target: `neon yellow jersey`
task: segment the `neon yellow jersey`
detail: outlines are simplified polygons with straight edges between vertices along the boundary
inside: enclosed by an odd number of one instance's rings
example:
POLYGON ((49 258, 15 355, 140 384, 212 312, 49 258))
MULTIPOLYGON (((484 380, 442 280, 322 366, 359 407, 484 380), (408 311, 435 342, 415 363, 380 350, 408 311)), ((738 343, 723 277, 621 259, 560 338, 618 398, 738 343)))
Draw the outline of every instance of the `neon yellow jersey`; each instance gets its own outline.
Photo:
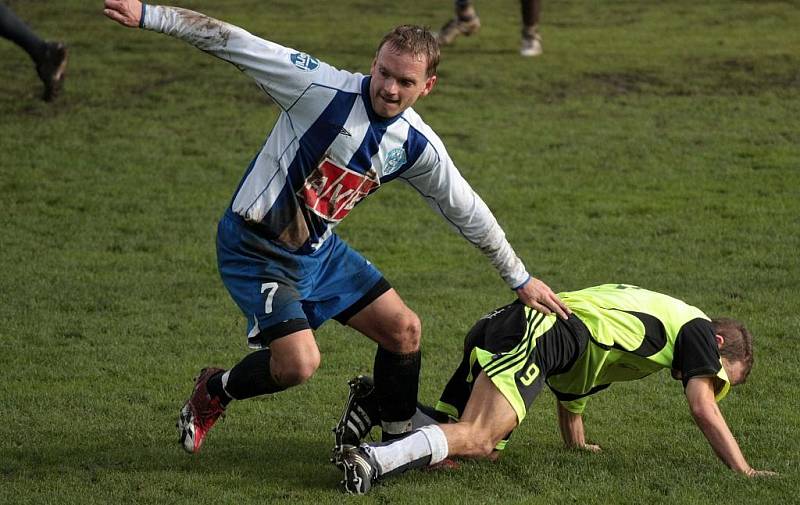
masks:
POLYGON ((665 368, 674 370, 682 376, 685 385, 690 377, 715 376, 719 379, 716 394, 717 402, 725 396, 729 388, 729 380, 722 366, 710 320, 702 311, 675 298, 627 284, 607 284, 578 291, 559 293, 560 297, 578 318, 585 324, 591 335, 585 350, 566 372, 550 376, 546 381, 567 410, 579 414, 583 412, 588 396, 607 387, 612 383, 639 379, 665 368), (676 357, 676 343, 683 347, 676 357))

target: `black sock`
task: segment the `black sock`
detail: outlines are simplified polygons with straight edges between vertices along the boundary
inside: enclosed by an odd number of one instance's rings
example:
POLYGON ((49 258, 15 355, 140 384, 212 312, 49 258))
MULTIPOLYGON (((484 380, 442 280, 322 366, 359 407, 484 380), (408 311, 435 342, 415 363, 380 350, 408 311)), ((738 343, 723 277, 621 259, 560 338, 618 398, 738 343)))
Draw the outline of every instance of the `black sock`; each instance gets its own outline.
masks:
POLYGON ((222 384, 222 377, 225 371, 221 371, 208 379, 206 386, 209 394, 213 397, 219 398, 221 404, 224 408, 229 404, 232 399, 225 391, 222 384))
POLYGON ((271 353, 269 349, 264 349, 249 354, 232 368, 228 371, 228 380, 223 390, 221 373, 208 380, 208 392, 219 397, 224 406, 232 399, 241 400, 281 391, 287 388, 278 384, 271 375, 270 368, 271 353))
MULTIPOLYGON (((421 351, 404 354, 393 353, 379 347, 375 357, 374 370, 374 380, 376 394, 380 411, 380 418, 383 423, 402 422, 410 421, 416 410, 421 358, 421 351)), ((389 432, 383 430, 383 439, 388 440, 402 434, 389 432)))

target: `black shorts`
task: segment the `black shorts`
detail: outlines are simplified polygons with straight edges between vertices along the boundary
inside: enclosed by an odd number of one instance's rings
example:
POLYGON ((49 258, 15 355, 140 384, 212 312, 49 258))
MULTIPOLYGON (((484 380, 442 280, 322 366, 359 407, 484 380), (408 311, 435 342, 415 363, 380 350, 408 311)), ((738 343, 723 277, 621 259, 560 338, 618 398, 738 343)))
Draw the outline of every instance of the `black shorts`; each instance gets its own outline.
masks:
POLYGON ((529 407, 541 390, 545 380, 550 375, 568 370, 585 349, 589 339, 589 331, 574 314, 566 322, 555 315, 544 316, 519 302, 516 302, 491 312, 478 321, 466 336, 461 362, 442 393, 436 409, 456 419, 460 418, 470 396, 474 381, 481 372, 485 373, 509 401, 517 414, 518 422, 523 420, 529 407))

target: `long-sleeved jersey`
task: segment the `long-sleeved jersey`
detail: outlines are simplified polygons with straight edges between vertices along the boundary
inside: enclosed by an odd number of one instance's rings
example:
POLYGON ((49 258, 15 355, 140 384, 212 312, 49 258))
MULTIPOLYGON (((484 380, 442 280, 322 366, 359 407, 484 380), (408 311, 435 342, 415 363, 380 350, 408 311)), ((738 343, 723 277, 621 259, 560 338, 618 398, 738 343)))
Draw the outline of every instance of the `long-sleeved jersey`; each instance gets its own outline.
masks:
POLYGON ((232 64, 253 78, 261 89, 270 96, 282 111, 266 141, 247 169, 232 199, 231 208, 267 238, 298 254, 308 254, 316 251, 332 233, 335 226, 364 198, 394 179, 403 179, 415 189, 470 242, 486 254, 508 284, 516 288, 529 278, 527 271, 506 239, 503 231, 486 205, 459 173, 439 138, 411 107, 390 120, 380 117, 372 109, 369 92, 370 76, 339 70, 306 54, 259 38, 242 29, 195 12, 172 7, 146 6, 141 27, 178 38, 232 64))

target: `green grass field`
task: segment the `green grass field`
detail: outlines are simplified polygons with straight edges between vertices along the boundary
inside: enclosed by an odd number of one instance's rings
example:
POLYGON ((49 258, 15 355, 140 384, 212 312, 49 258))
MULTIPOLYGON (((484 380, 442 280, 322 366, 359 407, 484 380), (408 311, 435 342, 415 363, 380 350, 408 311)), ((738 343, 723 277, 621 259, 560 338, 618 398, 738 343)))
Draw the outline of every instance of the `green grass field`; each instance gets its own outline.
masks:
MULTIPOLYGON (((72 50, 66 94, 53 106, 38 102, 39 84, 27 55, 4 39, 0 45, 0 504, 212 503, 443 503, 626 504, 793 503, 800 494, 798 425, 800 258, 800 1, 545 1, 542 27, 545 55, 532 61, 517 56, 519 6, 511 0, 477 2, 484 26, 479 36, 463 39, 443 53, 438 88, 415 107, 441 136, 464 174, 493 210, 531 271, 559 291, 608 282, 626 282, 673 294, 715 315, 732 315, 746 321, 755 336, 756 364, 751 378, 720 405, 750 464, 780 472, 780 478, 753 481, 735 476, 717 460, 689 415, 680 385, 663 372, 638 383, 616 385, 591 401, 586 415, 587 437, 606 450, 596 456, 562 449, 552 395, 544 391, 499 464, 468 462, 459 471, 408 473, 359 499, 342 496, 336 488, 340 475, 328 462, 332 428, 344 403, 347 377, 371 370, 374 344, 334 322, 317 333, 324 362, 311 383, 273 397, 236 404, 209 437, 203 453, 190 458, 178 447, 174 421, 201 365, 233 365, 245 352, 243 319, 218 278, 214 248, 215 226, 241 175, 270 129, 278 110, 242 73, 176 40, 118 26, 102 17, 102 1, 7 1, 44 37, 67 40, 72 50)), ((340 228, 340 234, 378 266, 424 322, 421 399, 432 403, 455 365, 464 333, 480 315, 513 297, 485 259, 446 226, 410 188, 397 182, 362 204, 340 228)), ((377 39, 396 23, 413 22, 438 27, 451 13, 450 1, 426 2, 187 0, 180 3, 347 69, 367 72, 377 39)))

